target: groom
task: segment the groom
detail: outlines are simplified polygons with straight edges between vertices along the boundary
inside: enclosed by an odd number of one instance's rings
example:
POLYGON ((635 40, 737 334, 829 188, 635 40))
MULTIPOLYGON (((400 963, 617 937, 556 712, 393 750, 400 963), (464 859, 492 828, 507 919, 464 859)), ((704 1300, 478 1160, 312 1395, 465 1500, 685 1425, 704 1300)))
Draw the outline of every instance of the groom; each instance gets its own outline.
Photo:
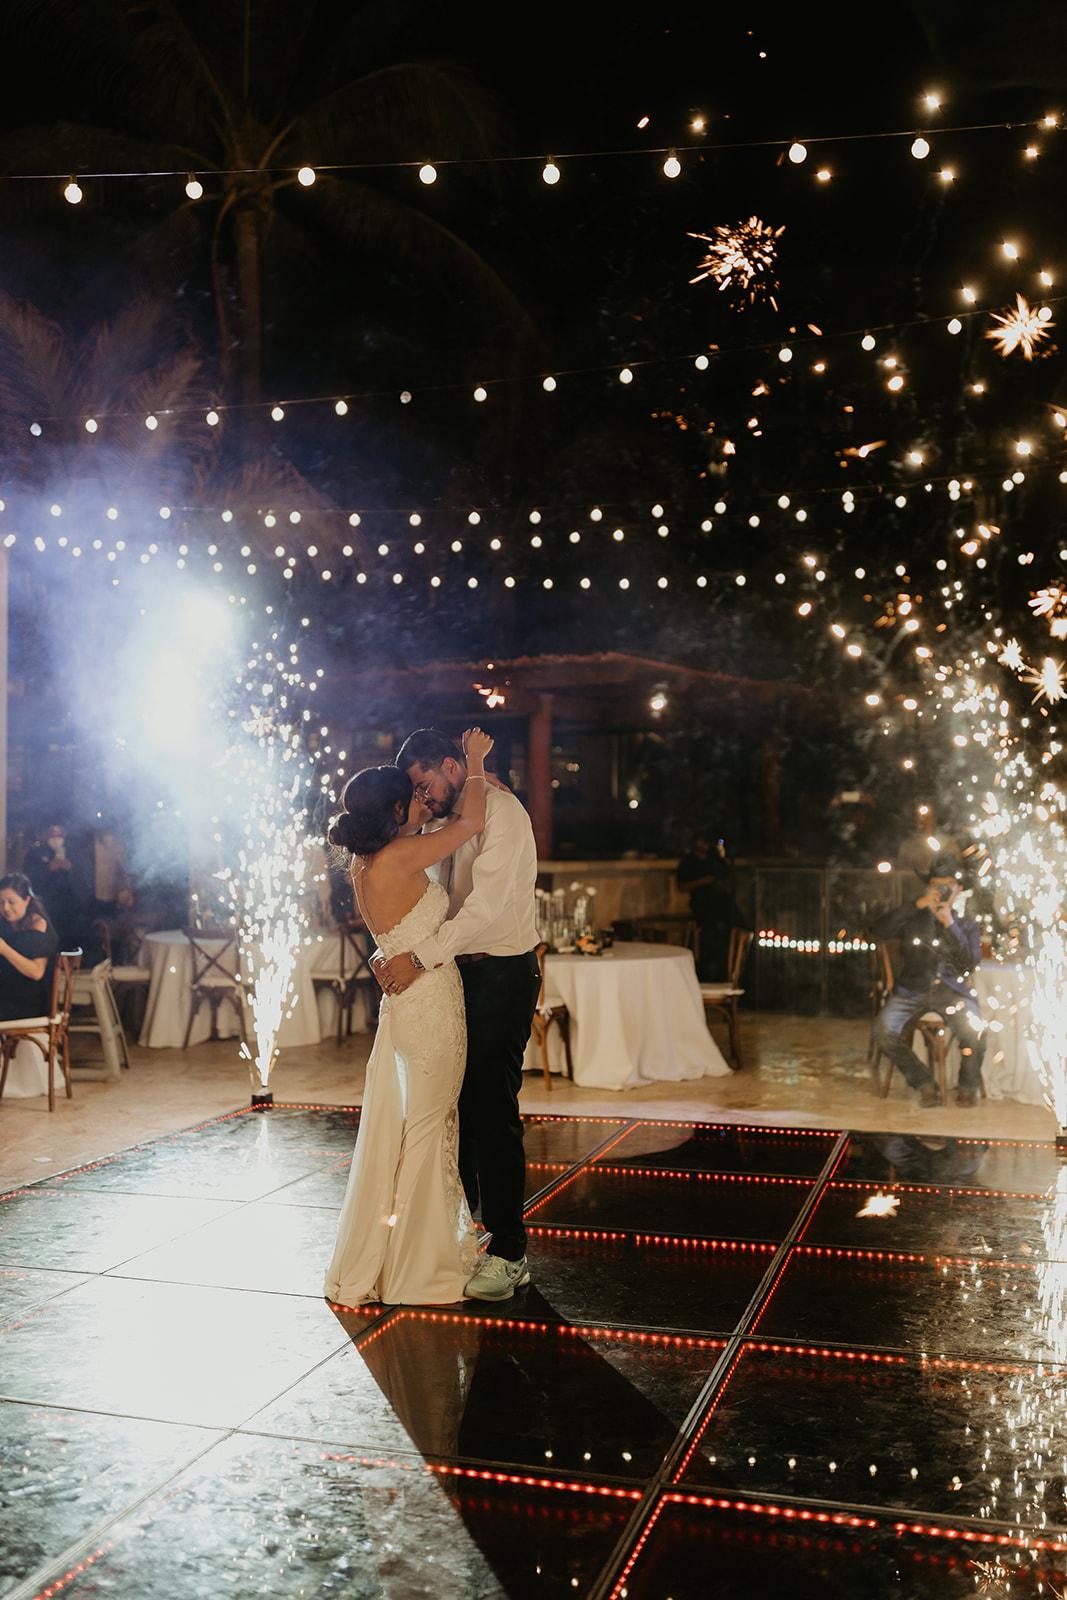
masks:
MULTIPOLYGON (((530 818, 510 790, 487 786, 485 828, 436 869, 449 893, 449 919, 414 951, 374 962, 380 984, 405 990, 423 971, 454 957, 463 981, 467 1030, 467 1060, 459 1104, 459 1170, 472 1212, 481 1198, 481 1220, 491 1235, 491 1251, 464 1291, 468 1297, 492 1301, 506 1299, 529 1282, 522 1214, 525 1194, 523 1131, 518 1103, 523 1057, 540 988, 534 907, 537 858, 530 818)), ((428 728, 409 735, 394 761, 411 778, 417 796, 437 819, 447 820, 456 807, 467 776, 464 754, 445 734, 428 728)))

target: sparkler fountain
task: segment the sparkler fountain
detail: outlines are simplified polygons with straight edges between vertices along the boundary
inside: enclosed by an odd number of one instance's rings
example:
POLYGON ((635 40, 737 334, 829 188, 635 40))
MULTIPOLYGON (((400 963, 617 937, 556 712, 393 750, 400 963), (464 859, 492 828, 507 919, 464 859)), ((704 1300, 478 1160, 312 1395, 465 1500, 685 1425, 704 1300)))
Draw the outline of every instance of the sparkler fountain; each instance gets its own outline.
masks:
MULTIPOLYGON (((253 1021, 254 1045, 242 1044, 241 1054, 250 1064, 253 1106, 263 1110, 273 1102, 269 1084, 280 1029, 293 1004, 295 959, 308 925, 303 898, 307 867, 306 847, 315 764, 303 733, 312 713, 300 707, 307 696, 296 643, 284 641, 281 622, 269 622, 263 640, 238 657, 236 613, 198 593, 177 600, 145 585, 145 630, 130 641, 131 654, 140 664, 127 707, 138 727, 129 743, 182 807, 195 839, 214 841, 213 890, 196 900, 202 915, 236 929, 243 983, 253 1021)), ((330 778, 318 780, 329 792, 330 778)))

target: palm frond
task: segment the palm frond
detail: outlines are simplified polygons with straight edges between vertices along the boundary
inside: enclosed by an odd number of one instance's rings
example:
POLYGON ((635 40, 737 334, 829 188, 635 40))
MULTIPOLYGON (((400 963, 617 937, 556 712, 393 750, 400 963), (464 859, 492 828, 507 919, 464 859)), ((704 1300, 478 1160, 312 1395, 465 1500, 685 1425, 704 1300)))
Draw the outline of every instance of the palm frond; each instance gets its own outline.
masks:
POLYGON ((533 321, 509 286, 475 249, 442 224, 397 197, 357 182, 326 177, 312 189, 322 224, 355 249, 392 262, 397 269, 416 265, 424 275, 428 286, 454 305, 457 290, 469 293, 481 312, 488 306, 503 320, 512 342, 540 348, 542 342, 533 321))
POLYGON ((324 162, 354 160, 367 162, 405 160, 488 158, 505 154, 510 147, 508 122, 500 98, 472 72, 456 62, 402 59, 346 83, 309 104, 294 120, 286 144, 304 160, 324 162))

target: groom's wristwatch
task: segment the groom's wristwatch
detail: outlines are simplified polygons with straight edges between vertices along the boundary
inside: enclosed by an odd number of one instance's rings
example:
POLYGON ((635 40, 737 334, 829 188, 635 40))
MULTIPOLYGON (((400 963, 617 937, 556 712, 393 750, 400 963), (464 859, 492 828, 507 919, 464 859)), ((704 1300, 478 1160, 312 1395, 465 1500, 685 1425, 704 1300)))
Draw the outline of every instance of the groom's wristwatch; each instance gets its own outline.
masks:
POLYGON ((422 962, 414 952, 409 952, 409 958, 413 967, 419 971, 424 971, 426 970, 422 962))

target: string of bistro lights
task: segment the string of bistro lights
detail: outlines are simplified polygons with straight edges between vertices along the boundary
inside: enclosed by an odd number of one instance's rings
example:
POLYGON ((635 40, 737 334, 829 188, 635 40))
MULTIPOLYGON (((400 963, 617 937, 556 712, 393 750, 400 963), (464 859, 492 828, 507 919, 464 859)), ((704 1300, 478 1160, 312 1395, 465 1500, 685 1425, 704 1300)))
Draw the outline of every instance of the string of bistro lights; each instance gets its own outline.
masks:
MULTIPOLYGON (((851 514, 861 500, 890 499, 900 509, 908 503, 908 494, 945 490, 953 503, 974 491, 975 485, 990 486, 998 477, 996 470, 987 468, 968 477, 929 478, 921 485, 887 488, 881 484, 863 484, 842 493, 838 485, 745 492, 744 503, 748 528, 759 528, 763 516, 751 506, 769 507, 773 499, 779 512, 786 512, 799 524, 809 520, 809 506, 796 500, 811 502, 811 509, 839 498, 842 513, 851 514)), ((384 519, 390 523, 393 541, 402 536, 410 542, 410 555, 425 555, 427 546, 417 533, 425 519, 431 527, 438 514, 454 523, 457 509, 425 510, 395 507, 304 508, 278 512, 269 508, 255 512, 256 521, 269 531, 280 523, 299 524, 303 515, 326 519, 345 517, 354 529, 366 519, 384 519), (397 524, 406 522, 412 533, 397 534, 397 524)), ((909 138, 911 157, 922 162, 931 152, 927 132, 896 129, 862 133, 828 135, 787 144, 782 139, 715 143, 669 147, 663 173, 669 178, 679 174, 678 152, 688 155, 712 149, 721 150, 761 148, 784 149, 793 165, 802 165, 807 157, 807 145, 909 138)), ((614 372, 622 384, 631 384, 639 370, 682 362, 692 363, 699 371, 708 371, 712 357, 702 352, 668 356, 636 358, 620 369, 617 362, 517 377, 489 378, 472 391, 475 401, 485 401, 492 387, 538 380, 547 394, 554 392, 559 378, 614 372)), ((878 335, 897 336, 914 327, 944 327, 951 336, 961 333, 968 321, 988 315, 977 306, 975 291, 965 286, 960 292, 967 305, 953 314, 907 322, 846 330, 828 336, 838 341, 859 339, 863 351, 873 354, 878 348, 878 335)), ((60 534, 55 545, 76 557, 102 553, 109 562, 117 562, 121 556, 133 554, 143 564, 162 554, 175 555, 172 546, 165 551, 156 541, 136 550, 134 541, 115 540, 107 549, 103 539, 85 537, 79 542, 60 534)), ((1057 296, 1032 313, 1020 298, 1019 318, 1011 329, 988 335, 1003 340, 1001 354, 1030 340, 1026 355, 1052 322, 1051 305, 1060 302, 1057 296)), ((281 401, 259 403, 276 423, 283 421, 289 408, 331 404, 339 417, 347 414, 350 402, 395 394, 396 390, 374 390, 359 394, 300 396, 281 401)), ((822 330, 809 323, 804 330, 790 329, 790 343, 773 340, 742 347, 749 353, 775 353, 783 366, 793 362, 796 351, 827 339, 822 330)), ((227 414, 261 408, 242 403, 216 404, 204 411, 202 405, 168 408, 144 414, 145 427, 154 432, 163 418, 194 415, 202 410, 206 426, 217 427, 227 414)), ((46 438, 46 428, 55 423, 77 421, 93 436, 107 419, 141 415, 127 410, 93 415, 40 417, 30 424, 30 433, 38 438, 46 438)), ((1060 127, 1056 113, 1039 119, 962 126, 940 129, 939 136, 1018 128, 1056 130, 1060 127)), ((276 169, 280 173, 292 175, 306 188, 314 184, 317 172, 355 171, 363 167, 416 167, 411 161, 276 169)), ((165 521, 175 514, 182 517, 219 517, 223 523, 233 523, 235 512, 226 506, 160 506, 158 515, 165 521)), ((895 395, 906 383, 898 357, 879 354, 875 359, 881 366, 886 388, 895 395)), ((663 155, 663 149, 579 152, 558 159, 569 161, 616 156, 663 155)), ((97 173, 82 176, 131 179, 182 176, 178 168, 157 170, 97 173)), ((716 518, 733 517, 725 488, 720 487, 712 507, 716 518)), ((1009 492, 1024 482, 1026 475, 1018 468, 999 479, 1002 491, 1009 492)), ((862 458, 882 447, 884 441, 874 441, 849 448, 840 454, 862 458)), ((200 199, 205 191, 196 173, 186 172, 188 198, 200 199)), ((419 393, 453 393, 470 388, 469 383, 431 385, 419 393)), ((296 558, 281 545, 275 548, 273 559, 284 562, 287 575, 291 577, 296 558)), ((6 175, 9 181, 53 181, 57 174, 23 173, 6 175)), ((899 465, 910 469, 925 466, 920 449, 907 452, 899 465)), ((473 527, 495 514, 491 508, 471 508, 466 516, 473 527)), ((573 512, 547 513, 536 507, 528 512, 530 524, 539 524, 549 513, 574 520, 573 512)), ((84 197, 79 182, 70 179, 66 198, 75 205, 84 197)), ((1028 440, 1017 440, 1013 446, 1016 456, 1030 457, 1033 447, 1028 440)), ((177 546, 177 565, 182 568, 193 555, 190 545, 177 546)), ((1058 428, 1067 428, 1067 417, 1053 406, 1045 405, 1058 428)), ((543 175, 548 183, 555 183, 560 175, 554 161, 547 162, 543 175)), ((222 570, 218 546, 209 542, 206 548, 216 571, 222 570)), ((417 167, 423 182, 430 182, 436 174, 433 162, 417 167)), ((930 115, 940 110, 939 96, 930 93, 923 102, 930 115)), ((495 537, 481 542, 494 555, 503 549, 503 540, 495 537)), ((602 505, 584 513, 592 523, 601 521, 605 513, 602 505)), ((1018 249, 1006 240, 1000 246, 1010 260, 1018 260, 1018 249)), ((711 533, 716 523, 707 514, 700 520, 700 532, 711 533)), ((34 548, 43 553, 50 543, 40 532, 33 539, 34 548)), ((612 541, 620 545, 626 538, 626 529, 617 527, 612 530, 612 541)), ((580 544, 584 535, 576 527, 567 534, 569 544, 580 544)), ((358 556, 354 546, 345 545, 340 555, 347 562, 358 556)), ((1052 275, 1046 270, 1037 275, 1044 289, 1052 286, 1052 275)), ((686 580, 705 588, 708 575, 702 572, 686 580)), ((318 553, 314 545, 307 545, 298 553, 313 560, 318 553)), ((532 580, 508 574, 503 581, 509 586, 532 580)), ((706 120, 697 116, 692 123, 694 133, 703 133, 706 120)), ((377 555, 384 562, 392 552, 384 543, 378 546, 377 555)), ((605 502, 615 519, 620 511, 632 513, 632 506, 614 507, 605 502)), ((9 549, 20 537, 17 531, 2 536, 9 549)), ((452 540, 449 553, 459 556, 463 548, 461 540, 452 540)), ((114 523, 123 513, 112 505, 105 515, 114 523)), ((1028 160, 1040 153, 1038 146, 1030 144, 1023 153, 1028 160)), ((398 398, 405 404, 415 398, 411 390, 401 390, 398 398)), ((662 538, 669 536, 670 526, 659 522, 656 533, 662 538)), ((716 362, 731 354, 709 346, 716 362)), ((131 515, 142 526, 145 513, 141 505, 131 515)), ((545 543, 542 535, 536 532, 529 542, 536 548, 545 543)), ((503 158, 508 161, 530 161, 541 158, 528 155, 503 158)), ((657 588, 667 588, 671 580, 664 575, 655 580, 657 588)), ((218 177, 238 176, 249 168, 217 173, 218 177)), ((431 584, 437 588, 445 580, 438 574, 431 575, 431 584)), ((818 374, 826 371, 826 362, 818 361, 812 369, 818 374)), ((325 582, 337 575, 329 568, 320 573, 325 582)), ((63 506, 52 504, 52 516, 62 517, 63 506)), ((736 573, 734 581, 741 586, 748 580, 744 573, 736 573)), ((731 442, 721 442, 724 454, 734 454, 731 442)), ((815 175, 823 182, 831 175, 823 168, 815 175)), ((651 512, 657 520, 665 514, 658 505, 651 512)), ((460 158, 436 163, 440 165, 460 165, 460 158)), ((357 582, 368 581, 368 572, 356 573, 357 582)), ((393 572, 392 582, 405 582, 403 574, 393 572)), ((624 589, 632 581, 625 576, 617 580, 624 589)), ((251 547, 242 547, 242 557, 252 557, 251 547)), ((552 577, 540 580, 546 588, 554 586, 552 577)), ((581 578, 582 587, 592 587, 592 578, 581 578)), ((248 563, 251 576, 257 569, 258 561, 248 563)), ((250 514, 239 511, 240 527, 250 514)), ((479 580, 473 576, 467 581, 474 588, 479 580)), ((996 321, 1004 325, 1012 319, 996 317, 996 321)), ((1060 482, 1067 482, 1067 473, 1060 473, 1060 482)), ((367 565, 367 551, 358 554, 367 565)), ((707 509, 706 499, 699 502, 702 511, 707 509)), ((941 170, 942 179, 954 175, 941 170)), ((787 581, 781 573, 777 575, 779 583, 787 581)), ((272 559, 257 552, 258 559, 272 559)), ((974 385, 979 392, 986 386, 974 385)), ((489 162, 496 158, 477 158, 489 162)))
MULTIPOLYGON (((777 150, 795 166, 806 164, 810 146, 897 140, 908 143, 910 156, 922 162, 931 154, 930 127, 918 128, 902 128, 755 140, 702 140, 694 144, 573 151, 558 156, 524 153, 506 155, 437 157, 431 159, 220 168, 214 166, 82 171, 75 173, 20 172, 0 175, 2 182, 63 182, 63 198, 73 206, 84 200, 82 181, 184 178, 185 195, 195 203, 206 194, 201 178, 270 177, 312 188, 320 175, 366 171, 412 171, 426 187, 435 184, 440 168, 518 166, 542 162, 542 182, 552 188, 562 180, 561 163, 575 163, 593 160, 662 157, 662 174, 673 181, 684 171, 680 157, 764 149, 777 150)), ((952 125, 936 128, 936 137, 1022 129, 1058 130, 1060 114, 1053 112, 1039 118, 1003 120, 989 123, 952 125)), ((931 92, 922 98, 925 111, 934 116, 943 108, 939 95, 931 92)), ((705 134, 709 119, 698 115, 689 123, 692 133, 705 134)), ((957 174, 943 167, 937 175, 943 181, 952 181, 957 174)), ((830 181, 832 173, 824 167, 816 172, 817 181, 830 181)), ((1024 156, 1033 160, 1041 151, 1033 145, 1025 147, 1024 156)), ((648 126, 649 118, 640 119, 638 128, 648 126)))
MULTIPOLYGON (((791 331, 788 342, 777 339, 752 342, 729 349, 711 346, 705 351, 633 358, 620 366, 618 360, 556 370, 487 378, 473 387, 466 381, 422 385, 414 389, 377 389, 289 397, 258 402, 221 402, 160 408, 145 413, 128 409, 39 415, 28 426, 33 438, 45 437, 45 424, 80 423, 89 434, 96 434, 102 421, 143 417, 145 428, 154 433, 163 419, 202 415, 206 426, 216 428, 229 413, 268 412, 272 421, 281 423, 290 409, 311 406, 331 406, 338 417, 346 416, 352 403, 391 399, 408 406, 417 396, 468 393, 477 404, 487 401, 491 390, 537 383, 547 395, 557 391, 561 379, 614 374, 622 385, 632 384, 638 371, 686 364, 706 373, 713 365, 737 355, 775 354, 783 366, 793 362, 795 350, 828 340, 858 340, 864 353, 875 352, 879 334, 897 336, 915 329, 944 327, 952 337, 960 334, 967 323, 996 314, 976 306, 932 317, 885 324, 871 324, 827 334, 809 323, 806 332, 791 331)), ((1052 323, 1052 308, 1067 296, 1046 296, 1043 305, 1028 316, 1029 338, 1036 341, 1052 323)), ((907 383, 896 357, 877 357, 888 372, 884 386, 893 393, 899 393, 907 383)), ((1013 260, 1018 254, 1010 241, 999 247, 1013 260)), ((960 290, 961 297, 974 303, 976 293, 966 286, 960 290)), ((1042 285, 1051 287, 1053 280, 1048 271, 1038 273, 1042 285)), ((811 370, 820 375, 828 370, 825 362, 815 362, 811 370)))
MULTIPOLYGON (((310 563, 316 580, 399 585, 423 582, 433 590, 477 589, 498 584, 507 589, 650 593, 747 587, 750 574, 742 570, 709 567, 679 576, 638 570, 604 572, 603 555, 607 548, 621 557, 645 535, 643 549, 648 547, 648 528, 638 529, 628 545, 626 529, 604 525, 604 509, 594 506, 588 515, 593 530, 572 530, 555 542, 571 559, 571 571, 545 574, 509 571, 505 541, 497 536, 471 540, 457 538, 433 548, 415 534, 424 521, 419 513, 406 514, 411 540, 398 548, 396 539, 356 550, 350 543, 315 567, 320 552, 316 544, 276 545, 272 551, 214 542, 209 534, 197 545, 186 528, 182 542, 156 540, 145 534, 143 509, 129 515, 137 530, 128 538, 102 539, 84 531, 84 516, 77 513, 83 531, 74 538, 59 531, 53 540, 7 531, 0 542, 8 550, 20 543, 42 557, 52 548, 70 558, 108 563, 117 574, 121 567, 146 567, 154 561, 172 562, 177 570, 195 569, 244 580, 271 573, 291 582, 310 563), (581 547, 602 534, 589 553, 588 570, 582 571, 581 547), (471 555, 483 563, 477 573, 468 571, 471 555), (410 564, 413 558, 425 564, 415 571, 410 564), (495 562, 499 570, 487 568, 485 562, 495 562)), ((823 586, 830 575, 829 559, 794 549, 772 579, 780 589, 796 580, 823 586)), ((1000 528, 980 523, 976 528, 955 528, 955 538, 961 557, 972 559, 977 570, 984 570, 1000 528)), ((548 549, 540 511, 529 513, 531 549, 548 549)), ((808 514, 781 495, 778 506, 803 524, 808 514)), ((947 485, 949 500, 958 499, 974 486, 954 480, 947 485)), ((817 606, 806 598, 796 607, 799 617, 813 616, 817 606)), ((1034 563, 1034 551, 1020 551, 1015 558, 1023 568, 1034 563)), ((668 539, 671 525, 661 521, 654 526, 657 540, 668 539)), ((840 511, 855 512, 855 501, 845 490, 840 511)), ((1001 485, 1015 489, 1026 477, 1018 471, 1001 485)), ((160 516, 167 522, 182 508, 160 507, 160 516)), ((286 521, 291 530, 301 523, 301 513, 293 510, 286 521)), ((481 526, 481 513, 469 512, 468 523, 474 530, 481 526)), ((65 514, 62 505, 49 507, 59 527, 65 514)), ((649 509, 653 520, 667 515, 659 502, 649 509)), ((943 556, 934 563, 937 573, 947 573, 948 562, 943 556)), ((901 510, 908 506, 908 497, 900 493, 892 503, 901 510)), ((862 583, 868 575, 862 566, 849 575, 862 583)), ((706 517, 700 531, 710 534, 717 524, 706 517)), ((919 622, 913 617, 903 624, 906 632, 916 631, 919 622)), ((116 523, 122 514, 112 505, 105 515, 116 523)), ((830 630, 843 641, 847 632, 836 622, 830 630)), ((905 566, 898 564, 895 575, 910 583, 905 566)), ((269 513, 260 520, 273 528, 279 520, 269 513)), ((363 518, 353 512, 348 524, 361 527, 363 518)), ((713 508, 720 517, 728 508, 719 500, 713 508)), ((863 653, 853 642, 846 647, 853 656, 863 653)), ((1059 472, 1057 481, 1067 486, 1067 470, 1059 472)), ((246 597, 233 594, 230 601, 246 604, 246 597)), ((759 517, 748 516, 749 527, 759 526, 759 517)), ((223 511, 221 520, 232 522, 235 514, 223 511)), ((9 508, 0 500, 0 515, 9 508)))

